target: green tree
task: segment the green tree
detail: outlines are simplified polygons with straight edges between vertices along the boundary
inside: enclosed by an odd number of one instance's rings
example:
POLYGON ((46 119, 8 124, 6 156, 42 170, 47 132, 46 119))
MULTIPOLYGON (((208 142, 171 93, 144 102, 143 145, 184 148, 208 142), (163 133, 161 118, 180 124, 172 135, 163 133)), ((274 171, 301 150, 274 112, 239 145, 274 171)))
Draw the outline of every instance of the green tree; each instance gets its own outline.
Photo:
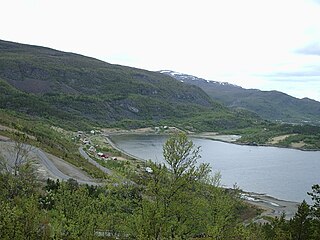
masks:
POLYGON ((7 155, 1 157, 0 184, 0 239, 44 239, 49 236, 47 230, 47 226, 45 222, 45 214, 38 207, 39 182, 33 165, 29 156, 29 147, 20 142, 16 142, 11 144, 9 149, 6 149, 7 155))
POLYGON ((38 205, 37 196, 21 196, 16 196, 14 201, 1 201, 0 208, 0 239, 44 239, 48 236, 47 231, 47 227, 44 220, 45 218, 45 214, 39 210, 38 205))
POLYGON ((110 237, 123 239, 129 234, 134 235, 132 228, 137 219, 133 218, 134 213, 137 208, 140 201, 142 200, 140 195, 141 191, 138 186, 130 184, 121 184, 116 186, 109 186, 105 189, 104 193, 99 194, 98 198, 99 204, 101 211, 99 216, 98 227, 99 231, 110 237))
POLYGON ((59 188, 54 195, 55 203, 53 208, 50 212, 51 219, 51 223, 54 230, 53 234, 55 238, 62 239, 93 239, 97 225, 97 214, 100 210, 99 205, 97 199, 93 199, 89 196, 88 191, 84 186, 75 187, 73 180, 71 185, 69 182, 60 184, 59 188))
POLYGON ((267 239, 282 240, 289 240, 291 239, 291 235, 289 231, 289 225, 285 219, 285 213, 282 213, 282 214, 279 219, 277 216, 275 219, 274 218, 271 224, 272 228, 272 235, 267 239))
POLYGON ((290 229, 292 237, 295 240, 305 240, 310 239, 310 230, 311 223, 310 212, 310 208, 304 199, 304 201, 299 205, 298 210, 294 217, 290 220, 290 229))
POLYGON ((34 163, 30 155, 32 148, 24 143, 23 142, 23 138, 20 138, 8 146, 5 150, 8 154, 5 156, 0 156, 0 170, 1 176, 0 187, 2 190, 2 196, 12 199, 16 196, 27 195, 25 196, 31 195, 35 193, 39 184, 34 163))
POLYGON ((316 184, 312 186, 312 192, 308 193, 308 195, 310 195, 313 201, 313 205, 311 207, 312 225, 311 227, 312 231, 312 235, 311 239, 314 239, 319 240, 320 238, 320 185, 318 184, 316 184))
POLYGON ((196 177, 195 170, 195 165, 200 156, 199 155, 199 149, 201 148, 195 146, 193 142, 187 138, 186 134, 180 133, 169 138, 165 143, 163 147, 163 155, 166 162, 170 171, 172 171, 174 180, 185 178, 186 176, 191 177, 196 177))
POLYGON ((198 236, 213 236, 213 234, 221 236, 231 229, 234 222, 235 216, 233 213, 234 207, 234 202, 231 197, 224 190, 211 184, 214 182, 210 176, 211 170, 208 164, 198 164, 199 154, 199 148, 194 145, 192 141, 188 139, 186 135, 181 132, 170 137, 164 145, 163 152, 165 160, 165 164, 160 164, 150 163, 153 173, 147 176, 147 186, 138 212, 136 212, 135 237, 141 239, 187 239, 198 236))
POLYGON ((320 220, 320 185, 318 184, 316 184, 312 186, 312 192, 309 192, 308 195, 311 196, 312 200, 313 200, 312 213, 314 217, 320 220))

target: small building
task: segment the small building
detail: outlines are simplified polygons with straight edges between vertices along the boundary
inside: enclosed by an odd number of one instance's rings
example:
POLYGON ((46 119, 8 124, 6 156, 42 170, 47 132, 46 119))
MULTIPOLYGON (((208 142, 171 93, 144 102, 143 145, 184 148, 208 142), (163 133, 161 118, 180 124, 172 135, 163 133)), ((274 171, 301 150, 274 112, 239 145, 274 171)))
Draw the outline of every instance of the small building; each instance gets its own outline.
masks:
POLYGON ((110 156, 101 152, 98 152, 97 154, 100 158, 104 158, 105 159, 109 157, 110 156))
POLYGON ((147 173, 153 173, 153 171, 150 167, 146 167, 145 170, 147 173))
POLYGON ((96 150, 94 146, 90 146, 89 151, 91 152, 95 152, 96 150))

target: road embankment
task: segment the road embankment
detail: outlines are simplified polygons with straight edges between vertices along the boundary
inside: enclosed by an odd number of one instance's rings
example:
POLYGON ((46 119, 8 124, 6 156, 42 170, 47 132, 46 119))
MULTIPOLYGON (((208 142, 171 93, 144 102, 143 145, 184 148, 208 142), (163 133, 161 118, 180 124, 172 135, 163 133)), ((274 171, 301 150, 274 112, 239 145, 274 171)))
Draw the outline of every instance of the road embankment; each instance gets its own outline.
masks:
MULTIPOLYGON (((41 178, 45 179, 50 178, 62 180, 67 180, 71 178, 77 180, 80 184, 97 185, 102 185, 96 180, 91 178, 79 169, 72 165, 57 157, 51 155, 36 147, 28 145, 23 146, 28 150, 28 158, 35 163, 37 169, 41 178)), ((12 165, 12 154, 14 150, 15 143, 10 140, 11 139, 6 139, 6 141, 0 141, 0 152, 5 158, 8 162, 9 165, 12 165)))

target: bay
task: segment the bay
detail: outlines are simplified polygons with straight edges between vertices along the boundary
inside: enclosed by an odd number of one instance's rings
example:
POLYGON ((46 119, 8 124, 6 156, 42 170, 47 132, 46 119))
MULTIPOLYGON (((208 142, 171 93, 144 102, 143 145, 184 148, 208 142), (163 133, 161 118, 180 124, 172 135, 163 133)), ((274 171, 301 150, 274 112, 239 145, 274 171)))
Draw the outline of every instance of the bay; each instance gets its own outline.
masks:
MULTIPOLYGON (((199 162, 204 162, 209 163, 212 168, 213 172, 220 172, 222 176, 221 182, 224 187, 233 187, 235 183, 241 190, 264 194, 275 197, 279 199, 300 202, 305 199, 309 202, 311 201, 307 193, 311 191, 311 186, 320 182, 320 151, 304 151, 292 149, 260 146, 249 146, 227 143, 206 139, 192 138, 195 145, 201 147, 201 158, 199 162)), ((122 150, 140 158, 160 163, 164 162, 162 154, 162 147, 167 138, 166 136, 152 135, 121 135, 117 136, 112 136, 112 141, 122 150)))

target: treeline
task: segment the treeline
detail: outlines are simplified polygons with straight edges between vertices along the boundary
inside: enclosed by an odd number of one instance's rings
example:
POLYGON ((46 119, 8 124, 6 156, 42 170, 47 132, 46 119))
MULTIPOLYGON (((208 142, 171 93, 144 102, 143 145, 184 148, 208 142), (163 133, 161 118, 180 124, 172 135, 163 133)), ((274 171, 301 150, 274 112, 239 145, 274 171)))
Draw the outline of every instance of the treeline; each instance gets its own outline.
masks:
POLYGON ((127 183, 123 182, 102 186, 79 185, 75 180, 70 179, 66 182, 47 180, 46 184, 40 184, 33 168, 29 163, 13 166, 14 171, 10 171, 2 164, 0 179, 0 239, 249 239, 319 239, 320 221, 320 185, 314 185, 312 195, 314 205, 310 207, 304 201, 300 206, 298 212, 292 220, 286 222, 283 217, 272 220, 270 224, 261 225, 252 223, 246 226, 240 216, 246 207, 236 191, 225 190, 219 186, 219 177, 211 177, 208 164, 196 164, 199 157, 199 150, 183 133, 170 138, 164 145, 164 155, 167 165, 149 163, 152 173, 144 173, 136 183, 127 183))
POLYGON ((265 123, 253 125, 250 127, 237 130, 225 131, 225 133, 230 134, 238 134, 242 136, 238 141, 244 143, 250 143, 254 142, 258 144, 268 144, 271 139, 278 136, 285 135, 289 136, 275 145, 282 147, 291 147, 292 143, 298 143, 303 142, 304 144, 303 149, 320 149, 320 127, 315 125, 299 125, 285 124, 266 122, 265 123))

